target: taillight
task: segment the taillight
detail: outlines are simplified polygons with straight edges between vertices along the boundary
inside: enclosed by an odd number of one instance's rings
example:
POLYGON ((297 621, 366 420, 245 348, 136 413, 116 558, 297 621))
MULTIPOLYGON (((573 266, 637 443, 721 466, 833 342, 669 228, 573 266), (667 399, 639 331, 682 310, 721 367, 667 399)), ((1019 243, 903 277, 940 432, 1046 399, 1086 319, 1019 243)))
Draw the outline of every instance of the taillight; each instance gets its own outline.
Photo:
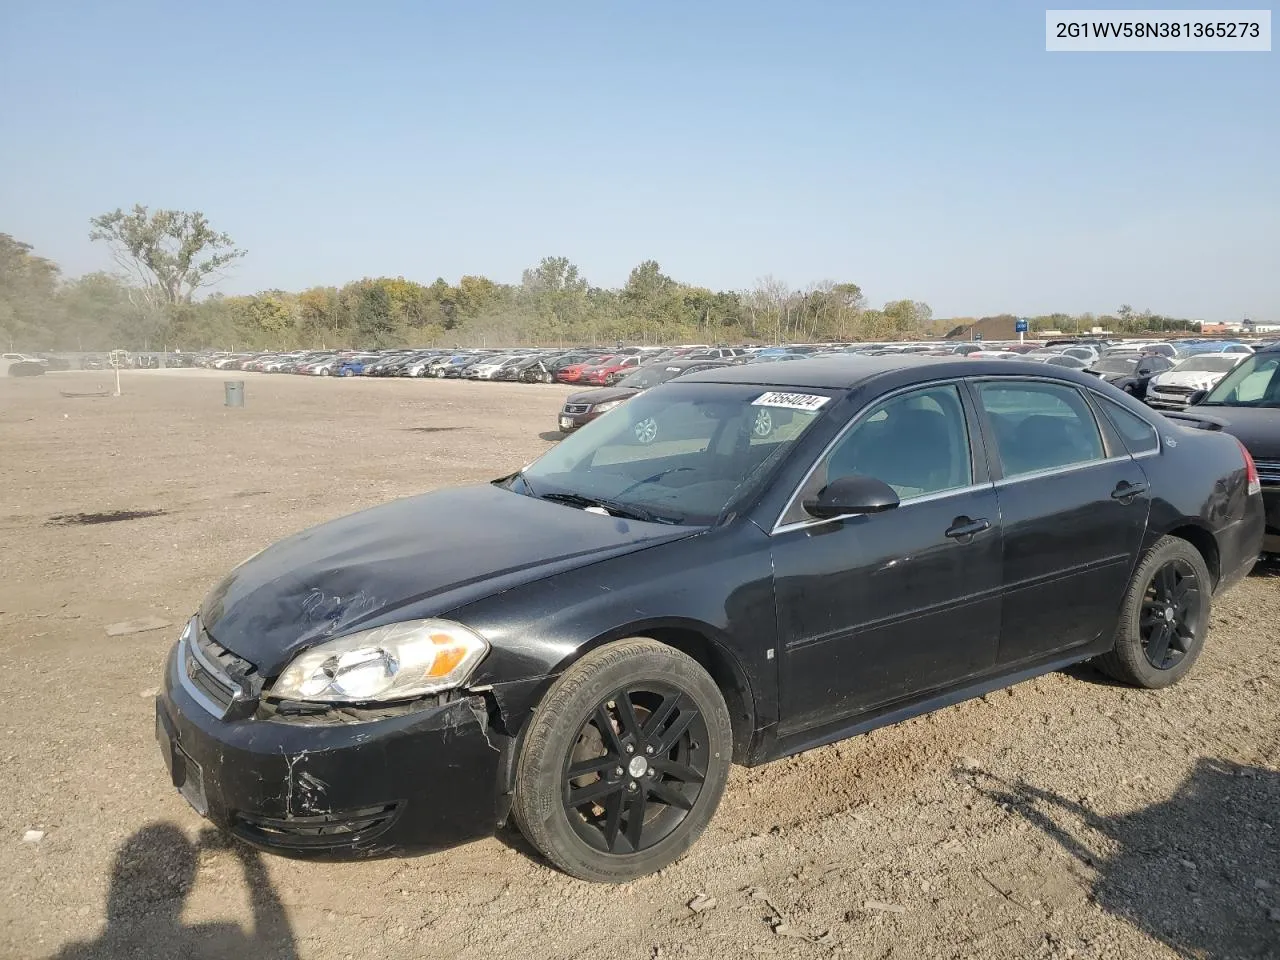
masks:
POLYGON ((1237 439, 1241 451, 1244 459, 1247 483, 1247 491, 1249 495, 1260 494, 1261 490, 1260 477, 1255 463, 1248 449, 1242 442, 1237 439))

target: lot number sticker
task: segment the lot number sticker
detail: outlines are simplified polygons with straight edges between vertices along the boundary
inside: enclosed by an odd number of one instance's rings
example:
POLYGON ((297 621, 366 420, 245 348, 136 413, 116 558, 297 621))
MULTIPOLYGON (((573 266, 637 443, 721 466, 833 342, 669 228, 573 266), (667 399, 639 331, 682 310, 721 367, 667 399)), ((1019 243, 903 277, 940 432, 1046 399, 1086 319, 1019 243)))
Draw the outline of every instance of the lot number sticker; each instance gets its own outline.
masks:
POLYGON ((752 405, 775 407, 809 411, 814 411, 820 408, 831 399, 826 396, 798 393, 768 392, 753 400, 752 405))

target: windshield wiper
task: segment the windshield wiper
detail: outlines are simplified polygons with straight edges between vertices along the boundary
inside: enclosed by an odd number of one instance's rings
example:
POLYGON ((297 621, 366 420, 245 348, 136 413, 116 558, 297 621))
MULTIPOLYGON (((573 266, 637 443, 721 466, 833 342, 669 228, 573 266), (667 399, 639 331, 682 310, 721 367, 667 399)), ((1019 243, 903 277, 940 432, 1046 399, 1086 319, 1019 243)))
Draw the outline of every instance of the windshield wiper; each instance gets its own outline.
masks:
POLYGON ((692 471, 696 468, 688 466, 680 466, 666 469, 650 476, 634 482, 618 492, 617 496, 621 496, 640 486, 651 483, 655 483, 668 475, 679 472, 692 471))
POLYGON ((647 522, 674 524, 679 522, 678 518, 660 515, 637 506, 621 504, 607 499, 590 497, 573 493, 550 493, 541 495, 539 499, 580 507, 597 507, 607 511, 613 516, 647 522))

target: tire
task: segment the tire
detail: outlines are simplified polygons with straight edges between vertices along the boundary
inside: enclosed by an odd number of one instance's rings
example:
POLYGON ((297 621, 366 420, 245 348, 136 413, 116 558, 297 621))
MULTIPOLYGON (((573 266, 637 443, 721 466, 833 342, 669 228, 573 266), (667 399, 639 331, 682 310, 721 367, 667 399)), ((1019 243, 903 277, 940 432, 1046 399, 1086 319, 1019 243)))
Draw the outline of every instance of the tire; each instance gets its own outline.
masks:
POLYGON ((634 638, 610 643, 587 654, 556 681, 534 711, 525 734, 517 765, 513 814, 521 832, 551 863, 570 875, 588 881, 622 883, 658 870, 681 858, 705 829, 722 797, 732 758, 732 729, 724 699, 710 676, 688 655, 650 639, 634 638), (581 771, 570 779, 571 764, 581 771))
POLYGON ((1135 570, 1125 597, 1116 631, 1114 649, 1095 660, 1100 669, 1116 680, 1146 689, 1160 689, 1174 684, 1188 672, 1203 648, 1209 620, 1212 592, 1211 576, 1201 554, 1188 542, 1179 538, 1166 536, 1156 543, 1141 560, 1135 570))

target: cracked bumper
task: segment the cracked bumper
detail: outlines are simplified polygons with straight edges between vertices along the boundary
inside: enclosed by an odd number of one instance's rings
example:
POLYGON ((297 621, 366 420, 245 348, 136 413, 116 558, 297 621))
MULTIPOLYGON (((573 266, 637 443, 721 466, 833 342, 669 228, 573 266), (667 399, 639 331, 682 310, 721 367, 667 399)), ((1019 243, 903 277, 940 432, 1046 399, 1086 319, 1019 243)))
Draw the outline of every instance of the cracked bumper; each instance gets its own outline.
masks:
POLYGON ((505 741, 490 729, 483 699, 471 697, 367 722, 297 723, 271 719, 222 720, 209 713, 177 682, 175 658, 171 652, 156 705, 156 734, 174 783, 193 806, 216 825, 258 846, 282 852, 366 856, 395 852, 439 849, 492 834, 500 817, 499 772, 505 741))

